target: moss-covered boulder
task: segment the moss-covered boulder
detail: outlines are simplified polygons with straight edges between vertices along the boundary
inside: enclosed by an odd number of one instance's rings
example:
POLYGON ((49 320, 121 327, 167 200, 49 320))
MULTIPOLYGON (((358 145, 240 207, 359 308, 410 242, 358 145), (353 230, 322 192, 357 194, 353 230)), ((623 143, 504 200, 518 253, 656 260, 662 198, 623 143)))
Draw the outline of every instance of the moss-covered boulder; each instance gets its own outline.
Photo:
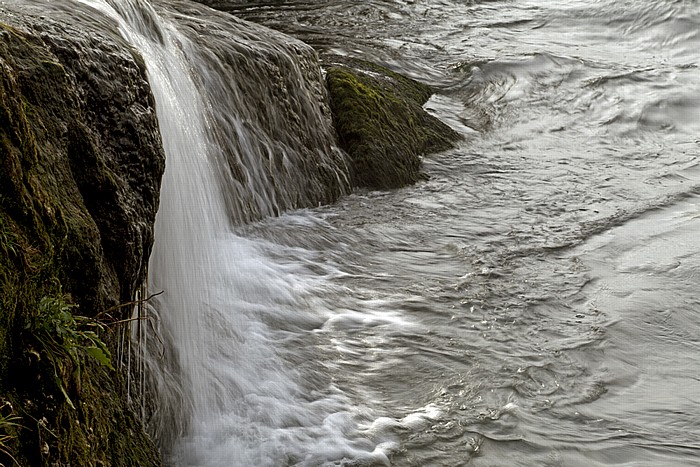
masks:
POLYGON ((79 30, 56 14, 53 18, 30 16, 28 9, 19 13, 0 10, 0 465, 23 465, 160 465, 159 454, 127 401, 123 372, 115 358, 121 328, 119 323, 129 311, 117 305, 131 300, 144 278, 153 239, 153 228, 164 161, 152 97, 140 59, 124 44, 83 23, 79 30))
POLYGON ((348 153, 351 159, 354 186, 382 189, 401 187, 415 182, 421 178, 420 168, 422 155, 449 149, 460 136, 446 125, 423 110, 422 106, 434 92, 430 87, 370 62, 344 57, 329 57, 325 61, 332 112, 341 147, 348 153))

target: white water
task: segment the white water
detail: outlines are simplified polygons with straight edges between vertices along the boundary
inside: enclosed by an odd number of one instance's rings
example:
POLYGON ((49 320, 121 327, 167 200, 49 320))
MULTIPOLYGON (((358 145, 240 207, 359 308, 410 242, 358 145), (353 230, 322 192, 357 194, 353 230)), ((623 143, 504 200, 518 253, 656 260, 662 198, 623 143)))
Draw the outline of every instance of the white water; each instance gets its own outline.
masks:
MULTIPOLYGON (((221 103, 208 102, 195 84, 192 74, 196 65, 182 51, 197 48, 143 0, 121 0, 115 4, 99 0, 80 0, 118 22, 122 35, 144 56, 155 101, 167 161, 161 192, 161 201, 155 224, 156 239, 149 263, 149 293, 161 293, 151 301, 149 319, 157 333, 139 331, 141 358, 145 361, 146 391, 149 402, 148 426, 164 450, 168 463, 176 465, 201 465, 274 466, 283 464, 316 465, 346 458, 387 464, 386 453, 368 438, 382 431, 368 425, 369 435, 361 434, 361 424, 372 422, 372 413, 361 413, 331 381, 302 388, 300 370, 291 366, 290 359, 303 360, 312 356, 295 351, 282 356, 284 345, 322 326, 330 314, 328 303, 309 294, 324 287, 325 279, 339 273, 331 267, 311 273, 306 267, 303 256, 312 254, 296 248, 293 255, 301 261, 282 264, 269 258, 269 254, 283 252, 285 247, 238 237, 231 230, 224 194, 234 184, 208 129, 207 108, 221 103)), ((401 425, 400 421, 390 420, 389 425, 401 425)), ((297 345, 314 344, 301 340, 297 345)))

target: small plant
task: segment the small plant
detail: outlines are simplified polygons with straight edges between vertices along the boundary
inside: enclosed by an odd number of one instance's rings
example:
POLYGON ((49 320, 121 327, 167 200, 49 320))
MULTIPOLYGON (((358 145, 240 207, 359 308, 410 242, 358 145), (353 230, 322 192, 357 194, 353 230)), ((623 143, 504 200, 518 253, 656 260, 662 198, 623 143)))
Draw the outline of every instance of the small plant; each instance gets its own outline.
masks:
MULTIPOLYGON (((8 445, 15 437, 14 435, 10 434, 12 429, 20 426, 17 422, 19 421, 19 417, 15 416, 10 413, 10 415, 4 415, 0 414, 0 455, 5 456, 13 461, 15 465, 19 466, 20 465, 16 459, 11 454, 8 445)), ((3 408, 8 407, 8 405, 11 410, 11 406, 7 401, 3 407, 3 408)), ((0 465, 4 465, 1 462, 0 465)))
POLYGON ((85 357, 93 359, 103 366, 112 369, 111 355, 107 347, 97 334, 105 329, 103 325, 92 319, 80 316, 76 316, 71 312, 78 306, 67 302, 66 296, 43 297, 39 304, 37 317, 30 327, 32 332, 46 354, 53 367, 55 382, 71 407, 75 408, 66 391, 62 376, 66 360, 70 361, 75 374, 79 377, 85 357))
POLYGON ((7 255, 17 256, 18 251, 18 247, 17 240, 15 235, 9 228, 5 223, 3 218, 0 215, 0 248, 7 255))

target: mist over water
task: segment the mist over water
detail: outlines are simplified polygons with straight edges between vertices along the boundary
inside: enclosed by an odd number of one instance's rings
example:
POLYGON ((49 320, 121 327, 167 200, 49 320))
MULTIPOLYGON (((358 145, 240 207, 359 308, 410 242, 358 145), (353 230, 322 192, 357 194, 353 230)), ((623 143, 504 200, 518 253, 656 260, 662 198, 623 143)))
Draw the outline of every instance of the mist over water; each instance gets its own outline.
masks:
POLYGON ((697 297, 699 190, 698 176, 700 5, 691 1, 505 2, 414 1, 229 2, 233 14, 298 36, 321 50, 372 59, 438 87, 426 108, 468 136, 461 146, 423 161, 429 181, 391 192, 355 191, 331 205, 300 211, 329 173, 343 191, 346 170, 319 98, 323 86, 308 48, 299 42, 230 18, 243 35, 234 41, 222 15, 188 2, 64 0, 50 8, 78 8, 74 17, 101 12, 144 57, 154 92, 167 161, 149 273, 149 292, 158 293, 150 310, 156 331, 139 337, 150 403, 143 412, 171 465, 249 466, 390 465, 404 466, 507 465, 698 465, 700 388, 697 359, 700 301, 697 297), (244 53, 252 53, 262 68, 284 70, 283 84, 255 81, 229 62, 244 53), (282 100, 299 115, 299 126, 276 124, 282 100), (314 173, 309 157, 325 168, 314 173))

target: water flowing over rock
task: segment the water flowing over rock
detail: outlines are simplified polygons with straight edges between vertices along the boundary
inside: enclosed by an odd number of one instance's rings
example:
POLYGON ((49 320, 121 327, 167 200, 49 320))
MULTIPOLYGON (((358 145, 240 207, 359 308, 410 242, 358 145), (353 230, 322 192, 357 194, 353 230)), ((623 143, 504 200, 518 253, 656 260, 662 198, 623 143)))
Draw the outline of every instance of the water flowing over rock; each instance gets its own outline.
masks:
POLYGON ((280 33, 186 1, 162 2, 161 15, 174 21, 187 42, 182 44, 183 53, 194 69, 194 84, 205 98, 211 158, 228 162, 229 172, 221 175, 225 178, 223 194, 235 224, 281 213, 289 209, 330 203, 349 190, 348 169, 344 154, 337 148, 327 93, 316 54, 309 46, 280 33))
MULTIPOLYGON (((246 448, 249 429, 258 428, 260 414, 239 402, 257 395, 272 405, 266 411, 290 410, 289 418, 303 418, 306 411, 299 387, 267 341, 273 337, 260 315, 259 303, 301 309, 291 274, 274 270, 253 246, 231 234, 231 226, 279 213, 283 210, 329 202, 349 190, 348 169, 343 152, 336 147, 327 93, 315 52, 309 46, 280 34, 186 2, 167 2, 82 0, 73 2, 31 3, 26 10, 7 11, 8 21, 33 27, 24 14, 51 13, 51 19, 41 23, 42 39, 63 67, 78 70, 69 80, 81 91, 70 99, 86 113, 89 127, 68 130, 40 135, 39 142, 65 141, 78 193, 82 195, 76 208, 101 217, 88 226, 98 238, 99 226, 107 230, 101 246, 108 261, 117 239, 129 243, 122 249, 129 253, 133 240, 119 222, 124 217, 139 223, 96 196, 102 193, 102 174, 90 169, 104 162, 91 160, 100 142, 89 139, 95 135, 124 145, 124 160, 106 176, 107 182, 118 184, 120 170, 137 177, 160 176, 161 152, 153 161, 158 167, 137 166, 131 158, 134 152, 148 158, 139 130, 155 133, 153 102, 143 77, 147 73, 158 110, 159 129, 167 159, 161 202, 155 224, 156 240, 149 264, 149 290, 164 293, 151 302, 149 315, 135 315, 134 336, 139 365, 138 380, 129 380, 130 394, 144 403, 142 416, 171 462, 197 462, 212 455, 205 449, 191 444, 195 438, 215 442, 225 431, 235 446, 220 446, 233 463, 274 463, 279 456, 246 448), (134 75, 117 68, 130 68, 103 42, 118 44, 116 50, 130 60, 147 95, 131 93, 132 87, 110 76, 134 75), (150 121, 110 118, 122 104, 150 121), (72 21, 94 34, 63 37, 58 31, 72 32, 72 21), (82 54, 84 36, 95 56, 82 54), (248 264, 254 265, 245 275, 239 272, 248 264), (221 330, 231 333, 223 342, 221 330), (212 426, 199 426, 208 419, 212 426), (140 325, 148 319, 152 327, 140 325)), ((65 289, 75 293, 82 307, 99 311, 111 304, 131 299, 143 276, 144 258, 114 256, 124 261, 99 274, 90 269, 107 262, 100 257, 100 249, 92 245, 95 255, 64 262, 77 271, 89 271, 75 280, 68 274, 65 289), (130 288, 120 289, 116 300, 106 291, 103 298, 93 288, 116 288, 121 277, 128 279, 130 288), (84 282, 95 285, 77 294, 74 290, 84 282), (101 306, 85 302, 95 295, 101 306), (139 269, 138 277, 130 273, 130 267, 139 269)), ((312 439, 317 423, 310 418, 297 437, 312 439)), ((57 444, 55 457, 71 457, 75 447, 57 444)), ((272 444, 283 442, 273 434, 283 419, 268 427, 272 444)), ((150 202, 136 186, 137 201, 150 202)), ((51 110, 56 117, 67 112, 62 106, 51 110)), ((133 465, 154 463, 144 456, 133 465)), ((341 404, 331 397, 326 404, 341 404)))
POLYGON ((141 327, 138 335, 140 359, 147 381, 140 388, 149 404, 144 410, 150 429, 171 464, 277 465, 291 437, 302 447, 314 442, 320 450, 327 442, 317 436, 318 422, 310 412, 309 404, 326 404, 340 412, 345 405, 332 395, 316 394, 310 401, 274 344, 281 331, 268 323, 273 318, 292 326, 307 326, 314 315, 303 298, 302 271, 285 271, 261 253, 259 245, 234 235, 230 226, 296 206, 315 204, 333 199, 349 186, 344 156, 336 147, 322 76, 313 50, 293 39, 192 4, 173 2, 158 4, 154 10, 136 2, 117 9, 97 0, 91 4, 120 23, 121 32, 143 53, 157 103, 161 132, 168 161, 156 225, 156 241, 149 265, 149 288, 152 293, 164 292, 151 302, 148 313, 154 328, 141 327), (256 444, 262 440, 268 448, 262 449, 256 444))
MULTIPOLYGON (((316 51, 296 39, 187 1, 105 0, 62 0, 51 2, 10 0, 0 10, 3 42, 0 46, 3 168, 0 204, 3 280, 0 344, 0 398, 11 403, 12 413, 46 421, 34 430, 17 430, 11 437, 21 460, 30 463, 157 465, 159 455, 130 410, 136 409, 170 464, 278 466, 280 462, 314 465, 350 458, 388 464, 386 453, 357 428, 368 419, 332 381, 321 378, 313 389, 290 361, 309 361, 285 346, 293 330, 321 327, 331 307, 308 292, 325 275, 338 274, 331 266, 307 270, 305 263, 283 266, 272 259, 265 243, 239 237, 233 228, 286 210, 332 202, 350 189, 352 167, 337 144, 331 103, 316 51), (131 326, 132 342, 117 333, 102 336, 121 362, 137 362, 118 375, 96 345, 88 349, 97 361, 77 359, 57 365, 31 332, 46 296, 61 304, 62 317, 72 323, 72 300, 79 305, 79 314, 99 319, 87 325, 131 326), (128 305, 147 278, 148 290, 157 296, 128 319, 128 305), (60 435, 45 445, 39 440, 43 428, 60 435), (17 301, 5 289, 22 294, 17 301), (121 430, 109 431, 113 419, 121 430)), ((391 103, 397 86, 412 106, 391 107, 390 111, 406 114, 410 127, 430 89, 382 70, 395 84, 376 88, 391 103)), ((416 180, 420 152, 427 151, 434 136, 439 145, 452 137, 418 131, 409 145, 396 148, 411 159, 405 178, 379 183, 359 181, 358 185, 395 186, 416 180)), ((397 142, 393 132, 404 132, 403 126, 392 126, 381 135, 397 142)))

